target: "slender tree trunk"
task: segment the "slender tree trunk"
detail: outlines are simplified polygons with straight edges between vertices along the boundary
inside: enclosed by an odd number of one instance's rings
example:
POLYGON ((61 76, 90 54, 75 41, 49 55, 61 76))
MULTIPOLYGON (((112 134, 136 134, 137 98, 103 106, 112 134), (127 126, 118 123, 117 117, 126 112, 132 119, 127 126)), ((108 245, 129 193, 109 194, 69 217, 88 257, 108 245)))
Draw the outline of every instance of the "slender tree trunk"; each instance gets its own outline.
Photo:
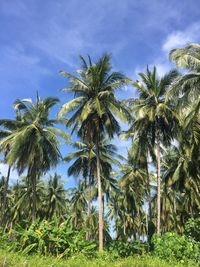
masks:
POLYGON ((103 215, 103 219, 104 221, 105 208, 105 200, 104 193, 102 193, 102 203, 103 215))
POLYGON ((176 193, 174 191, 173 196, 173 205, 175 216, 176 214, 176 193))
MULTIPOLYGON (((151 223, 152 219, 152 215, 151 200, 151 195, 150 180, 148 166, 148 160, 146 162, 146 171, 147 175, 148 191, 148 212, 147 217, 148 219, 146 227, 147 227, 147 235, 149 241, 149 220, 151 223)), ((148 156, 146 157, 148 158, 148 156)))
POLYGON ((125 239, 126 237, 126 227, 124 222, 123 228, 123 232, 125 239))
POLYGON ((97 174, 98 192, 98 202, 99 220, 99 252, 102 252, 103 250, 103 213, 102 196, 102 189, 100 173, 100 163, 99 152, 98 143, 96 147, 97 153, 96 152, 97 164, 97 174))
POLYGON ((148 226, 148 214, 147 212, 145 218, 146 216, 146 231, 147 239, 149 240, 148 226))
POLYGON ((91 233, 90 232, 91 228, 90 230, 90 225, 89 220, 90 220, 91 204, 91 193, 92 189, 90 183, 90 177, 89 179, 89 184, 88 182, 89 187, 88 202, 88 209, 87 214, 88 212, 87 217, 87 227, 88 229, 86 235, 86 240, 90 240, 91 233))
POLYGON ((5 182, 3 194, 3 198, 2 213, 2 226, 4 223, 5 219, 5 215, 7 204, 7 196, 9 181, 11 169, 11 167, 9 164, 8 169, 7 176, 5 182))
POLYGON ((88 200, 88 204, 87 219, 87 229, 86 236, 86 240, 90 240, 90 227, 89 223, 90 215, 90 200, 88 200))
POLYGON ((160 167, 161 163, 160 165, 160 137, 158 132, 157 137, 157 234, 160 234, 160 212, 161 214, 160 210, 161 206, 160 202, 161 194, 161 176, 160 171, 161 173, 160 167))
POLYGON ((34 164, 31 166, 30 167, 28 173, 29 185, 30 183, 32 194, 32 198, 30 199, 31 203, 31 208, 32 206, 31 212, 31 216, 32 222, 34 222, 36 217, 36 179, 37 181, 36 170, 34 164))
POLYGON ((36 214, 36 177, 34 174, 32 177, 32 214, 31 212, 32 222, 36 221, 35 220, 36 214))
POLYGON ((175 228, 178 233, 177 220, 177 215, 176 200, 176 192, 173 192, 173 214, 174 212, 173 216, 175 221, 175 228))

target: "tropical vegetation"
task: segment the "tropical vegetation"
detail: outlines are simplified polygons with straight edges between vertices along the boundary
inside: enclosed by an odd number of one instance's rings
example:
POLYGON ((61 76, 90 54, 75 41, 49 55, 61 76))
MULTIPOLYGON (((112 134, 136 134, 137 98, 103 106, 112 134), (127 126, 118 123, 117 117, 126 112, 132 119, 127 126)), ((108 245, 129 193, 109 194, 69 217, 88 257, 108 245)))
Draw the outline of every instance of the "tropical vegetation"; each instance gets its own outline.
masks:
MULTIPOLYGON (((105 54, 94 62, 90 56, 86 58, 80 56, 81 68, 74 73, 63 71, 59 73, 66 78, 67 84, 63 91, 73 98, 63 104, 56 114, 53 110, 60 100, 51 96, 41 99, 37 92, 36 102, 29 99, 16 100, 13 106, 15 114, 13 119, 0 119, 0 149, 2 157, 1 163, 8 167, 7 175, 0 177, 0 215, 1 237, 0 244, 2 251, 0 260, 9 262, 10 266, 14 266, 11 258, 7 258, 6 253, 21 253, 31 261, 31 255, 39 254, 48 257, 57 257, 59 261, 56 266, 63 266, 64 258, 75 257, 80 254, 80 258, 74 258, 74 265, 69 262, 67 266, 75 266, 94 257, 97 266, 107 266, 105 262, 112 262, 113 266, 170 266, 170 261, 176 261, 178 266, 185 264, 194 266, 200 262, 200 95, 200 44, 191 44, 183 48, 173 49, 170 53, 170 59, 177 67, 160 77, 156 67, 147 67, 145 72, 138 75, 138 80, 133 80, 122 73, 112 70, 110 55, 105 54), (68 177, 76 180, 76 187, 71 188, 67 187, 64 178, 52 170, 61 162, 65 164, 68 177), (126 86, 135 89, 135 94, 128 99, 119 99, 117 92, 126 86), (116 143, 128 140, 127 154, 122 154, 116 143), (10 183, 11 170, 16 170, 19 175, 17 181, 10 183), (117 265, 113 259, 131 257, 117 265), (137 257, 141 257, 141 264, 137 265, 137 257), (63 155, 63 145, 66 151, 63 155)), ((27 260, 19 257, 20 262, 27 260)), ((89 264, 84 266, 94 266, 89 264)))

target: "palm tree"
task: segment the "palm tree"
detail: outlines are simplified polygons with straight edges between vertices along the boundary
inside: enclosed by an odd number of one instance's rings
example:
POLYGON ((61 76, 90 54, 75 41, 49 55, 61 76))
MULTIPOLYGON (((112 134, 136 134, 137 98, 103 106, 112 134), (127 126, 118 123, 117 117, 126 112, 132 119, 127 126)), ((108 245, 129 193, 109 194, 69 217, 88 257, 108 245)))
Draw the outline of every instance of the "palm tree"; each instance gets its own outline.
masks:
POLYGON ((199 94, 200 90, 199 88, 200 80, 200 45, 195 43, 192 43, 186 46, 187 47, 174 49, 170 52, 170 59, 176 63, 177 67, 179 67, 187 69, 190 72, 183 75, 173 83, 171 90, 172 93, 177 95, 182 98, 181 99, 180 104, 184 105, 185 104, 185 100, 190 102, 194 100, 199 98, 199 94))
MULTIPOLYGON (((199 172, 200 174, 199 166, 200 162, 199 151, 194 150, 190 140, 187 140, 185 136, 183 136, 181 141, 179 145, 171 147, 171 149, 166 151, 164 155, 163 166, 162 165, 163 173, 163 178, 165 185, 169 187, 173 190, 175 199, 178 192, 182 200, 182 209, 187 213, 188 217, 193 217, 193 215, 198 214, 198 208, 200 204, 199 192, 200 184, 200 179, 199 172)), ((173 203, 175 207, 177 203, 173 203)))
MULTIPOLYGON (((24 125, 24 123, 18 111, 16 109, 15 111, 16 115, 15 119, 1 119, 0 121, 0 125, 4 127, 4 129, 1 129, 0 132, 0 139, 2 139, 9 136, 11 133, 24 125)), ((1 208, 2 219, 1 221, 2 225, 4 224, 5 214, 7 203, 7 194, 10 176, 12 166, 10 165, 8 165, 8 169, 4 184, 3 191, 2 210, 1 208)), ((10 144, 8 143, 4 148, 2 151, 4 155, 4 162, 6 165, 7 161, 7 156, 9 152, 10 148, 10 144)))
POLYGON ((175 133, 175 127, 178 121, 175 111, 175 106, 173 102, 165 99, 165 95, 169 86, 177 77, 178 73, 174 70, 171 71, 163 77, 159 79, 155 66, 152 72, 148 67, 146 73, 140 73, 141 82, 137 81, 132 84, 136 87, 139 94, 139 98, 134 101, 135 105, 134 110, 135 114, 134 129, 136 139, 140 139, 141 136, 150 136, 152 145, 156 145, 156 150, 157 182, 157 233, 160 234, 160 194, 161 186, 160 188, 161 178, 160 168, 161 166, 161 143, 169 145, 175 133))
MULTIPOLYGON (((147 174, 144 168, 140 168, 140 163, 138 166, 137 153, 137 145, 135 142, 128 151, 128 158, 124 164, 122 164, 120 169, 116 173, 118 180, 118 187, 116 191, 112 191, 109 204, 109 212, 108 212, 110 219, 115 219, 115 228, 117 235, 117 239, 127 240, 127 238, 136 238, 136 234, 140 235, 144 232, 143 223, 144 212, 143 207, 145 199, 147 183, 147 174)), ((145 234, 146 232, 146 222, 145 225, 145 234)))
POLYGON ((62 217, 66 209, 66 190, 64 189, 64 185, 60 182, 61 176, 56 173, 52 176, 50 176, 50 178, 48 182, 47 190, 47 194, 48 210, 47 217, 50 219, 52 219, 53 215, 55 215, 59 217, 62 217))
POLYGON ((124 164, 120 170, 120 177, 119 184, 123 197, 123 204, 125 208, 124 220, 125 233, 136 236, 136 231, 140 232, 137 225, 142 225, 141 215, 144 213, 143 209, 144 201, 146 197, 146 193, 147 183, 148 180, 146 171, 137 166, 136 156, 135 154, 136 150, 134 144, 128 151, 128 158, 126 164, 124 164), (132 232, 130 225, 134 227, 132 232), (138 219, 140 223, 137 223, 138 219))
POLYGON ((133 115, 133 117, 129 124, 131 124, 129 129, 121 134, 121 138, 126 139, 131 138, 132 142, 131 147, 128 152, 128 158, 127 165, 131 166, 132 170, 138 170, 142 173, 143 173, 144 180, 143 185, 145 185, 148 205, 148 210, 149 220, 151 223, 152 219, 151 197, 151 184, 150 186, 151 175, 149 169, 149 165, 154 162, 156 162, 156 158, 153 144, 152 143, 151 135, 149 133, 137 135, 136 137, 134 132, 135 130, 135 118, 133 113, 135 112, 135 100, 128 99, 126 102, 130 111, 133 115), (152 159, 150 162, 150 158, 152 159))
POLYGON ((102 198, 101 175, 100 159, 99 150, 99 146, 102 134, 107 133, 111 139, 115 133, 119 133, 120 127, 116 119, 116 116, 122 119, 125 119, 126 110, 120 101, 117 100, 114 94, 115 90, 121 88, 126 82, 125 76, 118 72, 111 72, 110 56, 106 54, 99 59, 96 63, 93 63, 90 57, 88 57, 88 64, 82 56, 81 58, 82 63, 81 70, 77 70, 77 75, 73 75, 64 71, 60 72, 69 79, 70 83, 69 87, 64 90, 67 91, 72 91, 75 95, 76 98, 63 105, 59 113, 61 117, 73 111, 73 115, 69 119, 67 123, 68 126, 73 126, 73 131, 77 129, 78 136, 87 142, 95 144, 96 152, 96 158, 97 162, 96 167, 96 176, 98 188, 99 225, 99 251, 103 251, 103 215, 102 198))
MULTIPOLYGON (((21 181, 16 183, 12 188, 12 192, 11 196, 13 205, 10 209, 11 213, 11 218, 10 218, 12 223, 21 223, 23 219, 24 220, 29 220, 31 217, 31 213, 32 201, 33 197, 32 195, 33 193, 32 186, 27 178, 28 177, 21 177, 21 181)), ((43 182, 42 182, 37 179, 36 184, 35 194, 36 204, 35 202, 37 214, 40 219, 43 219, 45 216, 44 212, 41 212, 43 204, 45 200, 45 190, 43 182)))
MULTIPOLYGON (((83 178, 83 182, 84 188, 87 193, 88 209, 87 219, 88 225, 88 231, 89 229, 89 223, 90 217, 91 203, 98 193, 94 190, 96 185, 96 181, 94 178, 96 175, 96 165, 97 161, 96 156, 96 150, 95 145, 91 143, 77 142, 72 142, 71 145, 77 150, 70 153, 63 159, 68 162, 74 161, 68 169, 68 174, 69 176, 73 175, 75 178, 82 176, 83 178)), ((111 177, 111 173, 113 166, 120 165, 119 159, 123 159, 123 157, 117 154, 117 150, 115 146, 109 142, 109 139, 103 138, 99 144, 100 164, 102 172, 101 173, 102 190, 103 212, 104 215, 104 194, 106 194, 106 200, 108 200, 110 195, 110 191, 116 189, 116 180, 111 177)), ((88 240, 90 235, 90 232, 88 232, 88 240)))
POLYGON ((35 220, 36 210, 36 186, 38 173, 44 173, 57 164, 61 156, 59 152, 57 134, 61 131, 55 128, 54 129, 55 120, 49 119, 49 113, 51 109, 58 101, 59 99, 48 97, 42 100, 37 96, 37 99, 35 105, 30 99, 17 100, 14 105, 15 109, 17 109, 20 114, 23 121, 23 125, 16 129, 6 137, 0 141, 0 147, 3 151, 9 144, 10 149, 7 155, 7 160, 8 164, 15 165, 20 175, 27 169, 27 173, 28 181, 31 185, 32 191, 32 220, 35 220))
POLYGON ((183 48, 173 49, 170 53, 170 59, 176 63, 177 67, 181 67, 187 69, 189 72, 183 75, 173 83, 170 90, 168 95, 173 97, 175 95, 179 99, 178 103, 181 108, 180 112, 185 114, 186 121, 187 125, 193 129, 193 135, 196 143, 200 143, 200 100, 199 96, 200 88, 199 90, 200 80, 200 44, 192 43, 183 48))
POLYGON ((80 229, 85 225, 86 216, 85 215, 87 208, 87 204, 86 193, 84 189, 84 184, 83 182, 79 182, 79 184, 78 188, 73 188, 71 191, 71 196, 70 203, 72 208, 71 211, 71 216, 70 220, 71 220, 73 226, 77 229, 77 228, 80 229))

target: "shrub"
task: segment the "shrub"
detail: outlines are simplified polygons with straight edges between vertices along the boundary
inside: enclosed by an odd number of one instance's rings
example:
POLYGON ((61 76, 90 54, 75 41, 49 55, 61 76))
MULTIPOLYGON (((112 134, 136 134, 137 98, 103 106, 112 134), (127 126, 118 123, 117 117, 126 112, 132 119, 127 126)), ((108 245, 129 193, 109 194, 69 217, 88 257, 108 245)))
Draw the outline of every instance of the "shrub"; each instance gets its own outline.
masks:
POLYGON ((22 252, 22 254, 29 254, 36 253, 44 255, 50 255, 60 257, 67 256, 71 256, 77 253, 81 253, 85 255, 93 253, 96 249, 96 244, 85 240, 86 230, 77 231, 73 230, 68 223, 63 223, 59 225, 54 222, 49 222, 45 220, 41 222, 35 222, 27 229, 20 228, 20 226, 18 230, 13 230, 9 235, 7 241, 11 249, 15 251, 22 252))
POLYGON ((166 233, 162 236, 154 235, 153 240, 154 250, 154 254, 159 257, 166 260, 179 261, 181 261, 186 262, 184 261, 192 260, 200 263, 200 243, 190 239, 185 236, 179 236, 178 234, 174 233, 166 233))
POLYGON ((107 251, 115 257, 128 257, 136 254, 140 255, 145 253, 148 249, 148 247, 147 243, 143 243, 140 241, 130 241, 124 242, 126 241, 113 240, 107 247, 107 251))
POLYGON ((185 233, 188 237, 192 238, 197 241, 200 242, 200 218, 192 218, 188 220, 185 227, 185 233))

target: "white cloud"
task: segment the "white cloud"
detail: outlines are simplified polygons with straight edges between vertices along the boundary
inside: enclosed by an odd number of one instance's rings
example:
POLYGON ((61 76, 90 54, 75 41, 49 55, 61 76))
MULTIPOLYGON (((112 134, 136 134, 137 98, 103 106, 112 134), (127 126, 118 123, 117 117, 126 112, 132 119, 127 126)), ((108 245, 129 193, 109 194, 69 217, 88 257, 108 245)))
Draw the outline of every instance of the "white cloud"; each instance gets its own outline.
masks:
MULTIPOLYGON (((149 66, 151 68, 154 66, 156 66, 159 75, 162 76, 172 69, 174 67, 172 63, 169 60, 169 53, 171 49, 181 47, 189 43, 199 42, 200 40, 200 22, 196 22, 181 31, 175 31, 168 34, 165 39, 163 43, 158 58, 157 56, 149 66)), ((145 66, 141 66, 136 68, 135 71, 136 74, 140 72, 145 72, 146 70, 145 66)))
MULTIPOLYGON (((156 66, 157 72, 160 77, 161 77, 171 70, 172 69, 172 65, 169 61, 166 55, 164 53, 163 57, 159 57, 154 60, 152 64, 148 65, 149 69, 153 69, 154 66, 156 66)), ((144 66, 140 68, 138 66, 135 70, 135 74, 137 75, 137 79, 139 79, 138 74, 142 72, 142 73, 146 72, 146 66, 144 66)))
POLYGON ((181 46, 181 47, 189 43, 194 42, 198 42, 200 39, 200 22, 196 22, 188 27, 182 31, 175 31, 169 34, 164 42, 162 47, 163 51, 168 53, 171 49, 176 48, 181 46))
POLYGON ((170 68, 171 70, 173 66, 172 65, 169 61, 168 56, 169 55, 163 55, 163 58, 157 58, 152 65, 153 66, 151 67, 156 66, 157 72, 160 77, 164 76, 166 73, 170 71, 170 68))

